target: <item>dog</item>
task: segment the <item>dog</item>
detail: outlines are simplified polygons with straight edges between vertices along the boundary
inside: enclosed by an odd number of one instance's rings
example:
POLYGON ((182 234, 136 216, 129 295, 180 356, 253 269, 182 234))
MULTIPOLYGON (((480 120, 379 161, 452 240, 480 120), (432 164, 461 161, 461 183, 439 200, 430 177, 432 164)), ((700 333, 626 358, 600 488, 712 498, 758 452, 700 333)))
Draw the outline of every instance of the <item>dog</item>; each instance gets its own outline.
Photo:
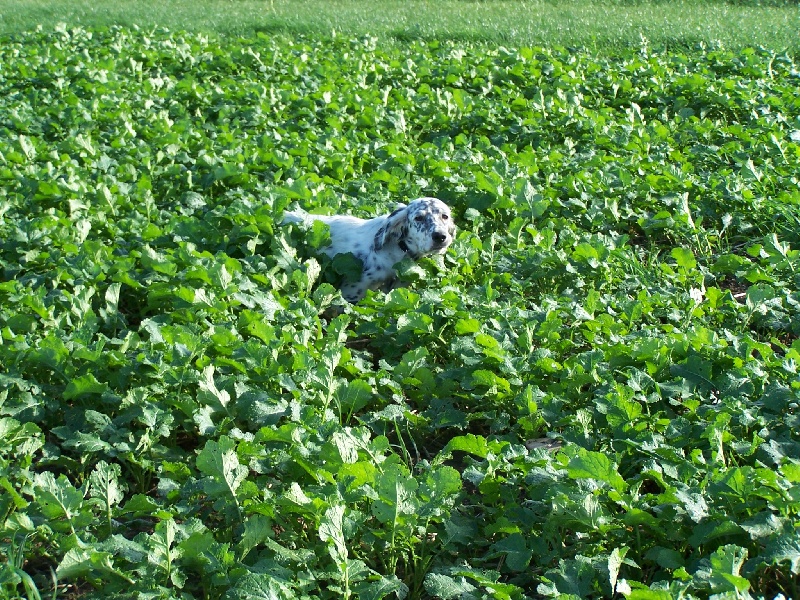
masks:
POLYGON ((401 204, 390 214, 370 219, 364 219, 343 215, 326 216, 290 211, 284 213, 284 222, 309 224, 316 220, 321 221, 329 226, 331 243, 322 251, 330 257, 351 252, 362 264, 362 273, 359 282, 342 284, 341 292, 344 298, 351 303, 356 303, 364 297, 368 289, 389 291, 395 287, 397 274, 393 267, 405 257, 415 260, 427 255, 444 253, 453 241, 456 230, 449 207, 438 198, 422 197, 412 201, 407 205, 401 204))

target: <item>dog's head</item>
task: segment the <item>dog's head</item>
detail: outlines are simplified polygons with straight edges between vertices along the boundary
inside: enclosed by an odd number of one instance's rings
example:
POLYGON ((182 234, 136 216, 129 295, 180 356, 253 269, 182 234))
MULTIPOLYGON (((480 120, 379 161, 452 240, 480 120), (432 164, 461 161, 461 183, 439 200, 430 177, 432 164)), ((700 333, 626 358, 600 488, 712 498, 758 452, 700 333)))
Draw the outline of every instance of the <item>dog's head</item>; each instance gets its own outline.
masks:
POLYGON ((455 228, 450 209, 445 203, 438 199, 430 197, 423 197, 412 201, 407 205, 402 205, 388 216, 386 225, 379 231, 375 241, 375 248, 380 249, 386 242, 396 239, 403 249, 414 259, 430 254, 440 254, 445 252, 454 239, 455 228))

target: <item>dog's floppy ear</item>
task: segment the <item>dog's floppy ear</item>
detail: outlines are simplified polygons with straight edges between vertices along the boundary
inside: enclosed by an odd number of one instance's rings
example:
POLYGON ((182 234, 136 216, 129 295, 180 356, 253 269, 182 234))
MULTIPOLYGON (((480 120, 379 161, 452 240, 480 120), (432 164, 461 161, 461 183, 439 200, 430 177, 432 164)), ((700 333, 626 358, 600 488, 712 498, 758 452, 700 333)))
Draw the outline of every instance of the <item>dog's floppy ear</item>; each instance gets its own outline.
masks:
POLYGON ((376 251, 381 249, 386 243, 403 238, 406 234, 407 230, 407 206, 404 204, 398 204, 396 209, 386 217, 386 221, 377 232, 374 239, 374 248, 376 251))

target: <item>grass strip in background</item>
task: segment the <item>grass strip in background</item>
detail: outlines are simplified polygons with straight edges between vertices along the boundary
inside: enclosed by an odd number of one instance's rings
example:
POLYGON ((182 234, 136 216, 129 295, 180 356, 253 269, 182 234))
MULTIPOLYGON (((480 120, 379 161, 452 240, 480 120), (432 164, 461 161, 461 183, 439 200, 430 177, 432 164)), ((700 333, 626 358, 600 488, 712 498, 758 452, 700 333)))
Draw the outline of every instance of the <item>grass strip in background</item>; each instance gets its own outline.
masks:
POLYGON ((640 46, 644 37, 655 48, 690 48, 701 42, 718 42, 730 49, 761 46, 776 51, 799 49, 800 11, 796 3, 750 4, 677 0, 673 2, 594 2, 586 0, 542 1, 384 0, 376 2, 349 0, 242 0, 232 1, 210 0, 123 0, 103 3, 86 0, 51 2, 39 0, 0 0, 0 34, 12 34, 40 27, 50 31, 57 23, 94 28, 114 25, 137 26, 147 30, 158 28, 250 37, 257 32, 291 35, 301 34, 327 36, 334 32, 347 36, 373 35, 395 39, 452 39, 488 42, 507 45, 560 45, 612 50, 628 46, 640 46))
POLYGON ((117 599, 440 599, 800 597, 800 369, 800 110, 796 59, 762 50, 620 51, 612 57, 563 48, 506 48, 462 41, 412 41, 382 46, 371 37, 298 39, 262 34, 247 40, 188 33, 61 28, 0 43, 0 598, 117 599), (312 255, 313 235, 278 225, 287 204, 367 216, 417 195, 438 195, 451 206, 460 231, 448 255, 401 264, 407 287, 348 306, 329 282, 332 269, 312 255), (525 443, 546 435, 563 443, 554 454, 525 443))

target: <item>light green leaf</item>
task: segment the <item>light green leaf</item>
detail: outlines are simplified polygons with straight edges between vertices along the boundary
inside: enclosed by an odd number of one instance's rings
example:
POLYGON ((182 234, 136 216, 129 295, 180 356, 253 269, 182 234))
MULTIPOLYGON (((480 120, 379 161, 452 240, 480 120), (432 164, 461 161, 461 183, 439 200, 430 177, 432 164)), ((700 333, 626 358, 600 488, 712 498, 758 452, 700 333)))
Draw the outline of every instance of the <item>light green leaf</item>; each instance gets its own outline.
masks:
POLYGON ((326 542, 330 541, 329 550, 334 561, 341 567, 347 563, 348 551, 343 526, 343 519, 345 511, 344 505, 338 504, 327 508, 319 527, 319 536, 322 541, 326 542))
POLYGON ((342 415, 351 415, 360 411, 370 404, 374 396, 374 391, 372 386, 365 381, 358 379, 350 381, 343 385, 338 386, 334 393, 335 399, 342 415))
POLYGON ((143 543, 148 549, 147 561, 157 567, 164 578, 163 584, 172 584, 181 589, 186 582, 186 575, 178 568, 178 560, 183 554, 182 550, 176 545, 179 528, 173 519, 168 520, 157 523, 154 532, 150 535, 142 534, 136 537, 136 541, 143 543))
POLYGON ((419 507, 418 512, 421 518, 439 517, 445 514, 449 514, 449 510, 454 504, 462 487, 461 474, 455 469, 449 465, 436 466, 425 477, 420 486, 419 495, 424 501, 419 507))
POLYGON ((675 259, 678 265, 681 269, 688 270, 694 269, 697 265, 695 257, 692 251, 685 248, 676 247, 672 249, 670 254, 673 259, 675 259))
POLYGON ((214 378, 215 368, 213 365, 209 365, 203 369, 202 377, 198 384, 200 391, 198 394, 198 401, 212 405, 216 410, 227 412, 228 406, 231 398, 229 393, 225 390, 220 390, 217 386, 214 378))
POLYGON ((264 515, 255 514, 247 517, 244 522, 244 531, 238 546, 241 561, 245 558, 250 551, 268 539, 274 536, 273 523, 272 519, 264 515))
POLYGON ((407 597, 409 587, 393 575, 388 577, 384 576, 372 576, 367 580, 358 581, 353 587, 353 591, 359 600, 380 600, 388 596, 401 599, 407 597))
POLYGON ((373 503, 372 512, 379 521, 393 527, 401 526, 408 520, 414 521, 413 517, 416 513, 418 505, 416 494, 418 483, 403 467, 397 464, 391 464, 378 476, 375 487, 378 497, 373 503))
POLYGON ((57 480, 51 472, 47 471, 35 475, 33 481, 36 492, 35 501, 46 518, 55 526, 62 519, 72 522, 76 520, 87 521, 94 520, 84 502, 82 492, 74 488, 64 474, 60 475, 57 480))
POLYGON ((467 595, 478 589, 463 577, 453 577, 438 573, 429 573, 424 580, 424 586, 426 591, 434 597, 444 600, 452 600, 456 598, 468 597, 467 595))
POLYGON ((687 488, 676 490, 675 495, 682 504, 690 518, 694 521, 698 523, 708 516, 708 506, 702 494, 694 492, 687 488))
POLYGON ((102 394, 108 390, 108 384, 99 382, 93 373, 87 373, 71 380, 66 387, 63 394, 66 400, 71 400, 85 396, 90 395, 102 394))
POLYGON ((460 335, 466 335, 472 333, 479 332, 481 324, 477 319, 471 318, 466 319, 459 319, 455 324, 455 328, 456 332, 460 335))
POLYGON ((108 533, 111 533, 113 527, 112 520, 112 509, 120 503, 124 497, 124 487, 119 480, 121 473, 121 469, 119 465, 115 463, 110 464, 100 460, 92 472, 89 477, 89 490, 90 496, 99 500, 102 504, 108 525, 108 533))
POLYGON ((619 474, 616 465, 604 454, 598 452, 588 451, 581 448, 576 456, 572 457, 567 466, 567 472, 569 476, 574 479, 588 478, 607 483, 616 491, 621 492, 627 488, 627 484, 619 474))
POLYGON ((239 515, 239 501, 237 495, 237 491, 247 476, 249 469, 244 465, 240 464, 236 451, 235 442, 226 436, 220 436, 219 441, 209 440, 197 456, 197 468, 208 477, 203 480, 203 487, 210 496, 220 502, 219 508, 225 506, 235 508, 239 515))
POLYGON ((759 561, 764 560, 767 564, 776 565, 787 564, 791 572, 795 575, 800 575, 800 541, 794 533, 782 534, 769 542, 764 550, 758 558, 759 561))
POLYGON ((481 458, 485 458, 489 452, 489 446, 485 437, 472 434, 468 434, 464 436, 457 436, 451 439, 443 450, 443 454, 448 454, 454 451, 466 452, 472 454, 481 458))
POLYGON ((292 600, 298 597, 288 584, 288 582, 283 581, 267 573, 256 573, 248 572, 236 582, 236 585, 228 591, 224 597, 229 600, 292 600))
POLYGON ((578 556, 574 559, 560 559, 558 568, 548 570, 542 578, 543 583, 538 586, 537 591, 544 596, 555 597, 566 595, 577 598, 585 598, 589 596, 597 574, 589 559, 583 556, 578 556))
POLYGON ((56 577, 60 580, 74 580, 87 577, 94 574, 118 577, 132 585, 136 583, 126 573, 114 566, 113 555, 108 552, 101 552, 88 548, 73 548, 68 550, 56 569, 56 577))
POLYGON ((607 567, 608 571, 610 588, 613 594, 617 592, 617 580, 621 566, 628 551, 628 548, 614 548, 607 558, 607 567))

